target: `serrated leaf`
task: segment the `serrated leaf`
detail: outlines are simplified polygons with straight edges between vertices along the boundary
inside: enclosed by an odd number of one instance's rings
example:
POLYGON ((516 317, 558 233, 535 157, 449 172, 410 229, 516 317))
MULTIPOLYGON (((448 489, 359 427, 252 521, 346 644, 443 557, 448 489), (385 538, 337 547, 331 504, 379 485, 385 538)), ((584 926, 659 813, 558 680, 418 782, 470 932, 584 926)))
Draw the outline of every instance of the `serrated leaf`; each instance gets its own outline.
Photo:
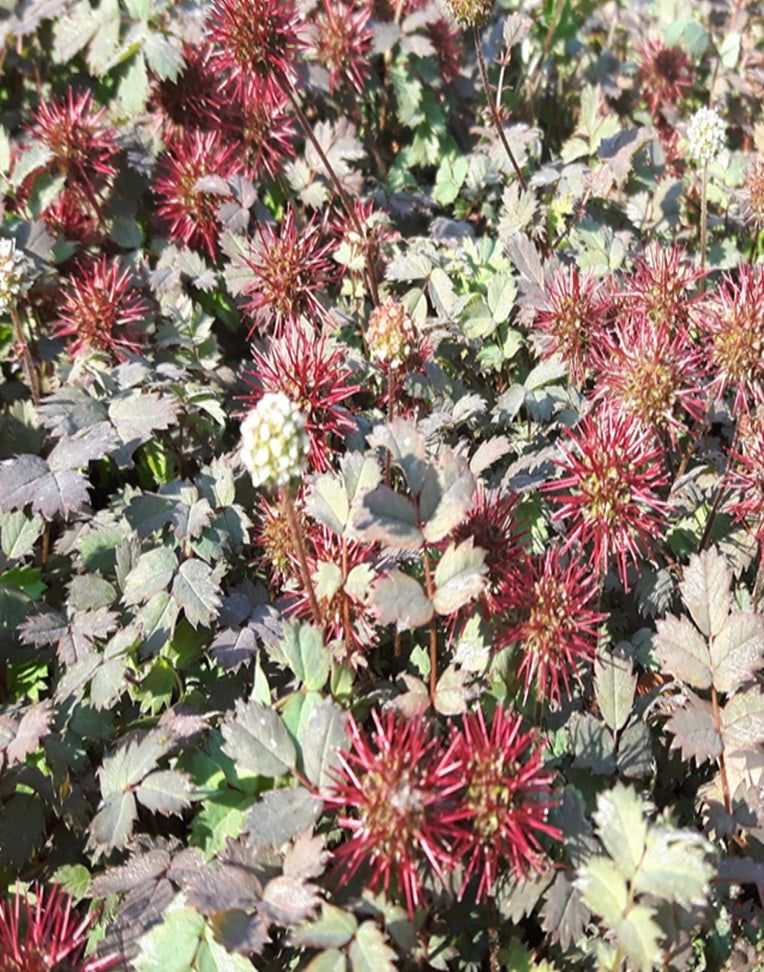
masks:
POLYGON ((617 647, 608 655, 598 654, 595 660, 594 673, 595 694, 602 715, 610 729, 617 732, 625 725, 629 717, 636 689, 637 679, 631 659, 617 647))
POLYGON ((373 448, 384 448, 390 451, 392 462, 402 470, 410 490, 416 497, 424 486, 424 478, 428 467, 424 437, 414 421, 397 417, 392 423, 376 428, 368 437, 369 445, 373 448))
POLYGON ((715 547, 691 557, 679 587, 685 604, 700 631, 708 637, 716 636, 722 628, 730 609, 732 575, 725 559, 715 547))
POLYGON ((364 495, 362 500, 355 510, 352 527, 368 541, 377 541, 402 550, 417 550, 423 546, 423 535, 418 525, 417 513, 412 502, 407 497, 395 492, 388 486, 381 484, 364 495))
POLYGON ((315 912, 321 900, 315 885, 283 875, 272 879, 265 887, 260 908, 265 917, 282 925, 296 924, 312 916, 315 912))
POLYGON ((160 770, 149 773, 135 790, 136 797, 141 804, 151 811, 167 815, 178 815, 190 805, 189 797, 194 790, 187 774, 174 770, 160 770))
POLYGON ((27 708, 15 729, 15 737, 7 746, 5 753, 9 765, 25 760, 27 756, 36 751, 39 747, 41 738, 48 730, 52 717, 52 709, 50 701, 45 701, 27 708))
POLYGON ((474 546, 474 537, 469 537, 457 545, 453 543, 449 546, 439 561, 434 575, 435 591, 432 603, 437 613, 446 615, 451 614, 480 594, 484 587, 486 569, 485 560, 486 552, 483 548, 474 546))
POLYGON ((292 770, 296 764, 296 752, 295 747, 278 713, 250 700, 247 704, 237 698, 234 717, 227 715, 220 728, 225 741, 222 751, 232 758, 240 769, 266 777, 276 777, 292 770))
POLYGON ((431 543, 437 543, 463 521, 471 507, 475 488, 475 480, 466 459, 448 449, 439 459, 437 465, 429 467, 426 473, 419 501, 420 516, 423 521, 422 531, 426 540, 431 543))
POLYGON ((723 750, 722 738, 716 728, 711 703, 688 692, 687 702, 671 716, 666 725, 668 730, 674 734, 671 748, 680 748, 684 760, 695 759, 699 765, 706 761, 718 758, 723 750))
POLYGON ((372 591, 370 605, 376 612, 379 621, 384 624, 396 624, 399 631, 421 626, 429 622, 434 612, 432 601, 428 599, 420 583, 415 579, 397 569, 381 577, 376 583, 372 591))
POLYGON ((37 540, 42 534, 44 527, 44 522, 41 516, 35 514, 31 519, 21 511, 3 513, 0 534, 0 546, 8 561, 19 560, 31 553, 37 540))
POLYGON ((580 939, 590 919, 591 913, 583 898, 580 890, 564 871, 558 871, 551 885, 545 893, 545 902, 542 909, 542 928, 565 950, 580 939))
POLYGON ((352 972, 395 972, 395 952, 387 943, 384 933, 374 921, 365 921, 359 927, 350 946, 348 953, 350 960, 352 972))
POLYGON ((712 686, 711 659, 707 642, 686 617, 678 618, 671 616, 660 620, 656 624, 657 633, 653 639, 655 654, 663 668, 684 684, 697 689, 708 689, 712 686))
POLYGON ((158 593, 167 589, 178 566, 177 557, 173 551, 166 547, 157 547, 142 554, 134 568, 130 571, 125 580, 123 596, 123 601, 126 605, 131 606, 151 599, 158 593))
POLYGON ((172 595, 185 614, 186 618, 193 627, 209 626, 217 616, 221 603, 220 587, 212 568, 198 557, 183 561, 173 582, 172 595))
POLYGON ((656 967, 665 968, 659 942, 663 936, 661 928, 653 919, 653 912, 648 906, 634 905, 628 915, 621 920, 614 929, 621 949, 630 961, 629 967, 638 972, 649 972, 656 967))
POLYGON ((132 832, 133 824, 137 816, 137 808, 135 798, 131 791, 117 793, 111 793, 104 800, 102 805, 94 817, 90 825, 90 837, 97 855, 108 853, 112 850, 124 847, 128 841, 132 832))
POLYGON ((141 651, 144 656, 156 655, 172 637, 179 614, 179 607, 177 602, 167 590, 161 590, 150 598, 136 615, 135 620, 141 633, 143 640, 141 651))
POLYGON ((105 757, 99 772, 101 791, 104 797, 121 793, 132 787, 152 771, 163 754, 168 744, 162 740, 158 731, 152 731, 143 736, 140 740, 132 740, 118 747, 114 753, 105 757))
POLYGON ((634 790, 618 782, 610 791, 599 795, 594 816, 598 835, 622 876, 627 880, 631 880, 636 872, 644 851, 647 828, 642 803, 634 790))
POLYGON ((758 686, 753 686, 744 692, 738 692, 727 702, 721 712, 722 733, 725 749, 731 751, 738 749, 756 749, 764 740, 764 695, 758 686))
POLYGON ((628 890, 626 882, 619 872, 614 869, 610 860, 604 857, 592 857, 579 872, 576 883, 588 908, 602 918, 609 927, 614 927, 625 911, 628 903, 628 890))
POLYGON ((304 787, 297 787, 270 791, 264 794, 260 801, 252 807, 247 816, 246 831, 250 839, 259 847, 269 847, 280 848, 298 834, 311 828, 318 819, 324 804, 304 787))
POLYGON ((332 784, 332 773, 338 765, 337 752, 347 747, 347 735, 341 710, 329 699, 325 699, 323 703, 313 709, 300 735, 299 740, 304 771, 308 781, 314 785, 319 792, 325 792, 332 784))
POLYGON ((735 612, 727 617, 718 633, 710 642, 710 654, 713 667, 713 684, 717 691, 729 694, 734 692, 744 684, 753 680, 755 672, 760 668, 764 652, 764 620, 759 614, 735 612))
POLYGON ((143 48, 149 68, 162 80, 176 81, 184 63, 183 53, 174 41, 174 37, 152 32, 146 37, 143 48))
POLYGON ((329 675, 329 654, 324 644, 323 633, 311 624, 291 622, 284 625, 282 650, 291 669, 308 690, 317 692, 322 689, 329 675))
POLYGON ((126 117, 134 117, 140 114, 144 107, 149 93, 149 82, 145 59, 142 52, 138 51, 131 59, 129 65, 118 86, 117 96, 126 117))
POLYGON ((335 948, 330 948, 321 952, 310 961, 304 968, 303 972, 347 972, 347 960, 344 952, 335 948))
POLYGON ((662 827, 652 827, 649 831, 645 853, 633 881, 633 886, 637 891, 653 895, 672 904, 676 903, 687 906, 704 904, 707 896, 709 884, 715 870, 707 859, 711 849, 710 844, 697 833, 662 827))
MULTIPOLYGON (((251 961, 243 955, 232 952, 213 938, 209 937, 200 944, 194 967, 195 972, 255 972, 255 968, 251 961)), ((245 924, 255 923, 262 924, 261 920, 247 916, 241 915, 245 924)), ((247 942, 247 951, 260 954, 265 942, 258 949, 251 947, 252 942, 247 942)), ((219 931, 220 922, 213 922, 216 933, 223 937, 225 932, 219 931)), ((263 933, 267 942, 267 932, 263 933)))
POLYGON ((22 509, 29 503, 33 512, 39 512, 48 520, 60 513, 67 519, 71 513, 78 512, 88 500, 89 481, 82 473, 71 469, 51 471, 46 461, 36 456, 26 454, 0 463, 0 509, 7 511, 22 509))
POLYGON ((290 941, 294 946, 301 947, 321 948, 342 947, 348 943, 357 931, 358 923, 354 915, 327 902, 323 902, 321 914, 318 920, 303 924, 291 930, 290 941))

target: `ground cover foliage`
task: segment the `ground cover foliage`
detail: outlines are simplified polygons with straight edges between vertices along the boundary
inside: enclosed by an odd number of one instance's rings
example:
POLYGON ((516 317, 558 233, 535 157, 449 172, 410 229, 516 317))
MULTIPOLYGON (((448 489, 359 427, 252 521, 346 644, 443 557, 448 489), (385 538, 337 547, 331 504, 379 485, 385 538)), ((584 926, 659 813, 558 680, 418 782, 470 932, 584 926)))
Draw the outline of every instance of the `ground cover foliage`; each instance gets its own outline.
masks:
POLYGON ((0 277, 0 879, 0 970, 387 970, 755 969, 761 961, 764 860, 762 541, 764 534, 764 223, 763 22, 758 3, 594 3, 589 0, 448 0, 211 0, 2 0, 0 277))

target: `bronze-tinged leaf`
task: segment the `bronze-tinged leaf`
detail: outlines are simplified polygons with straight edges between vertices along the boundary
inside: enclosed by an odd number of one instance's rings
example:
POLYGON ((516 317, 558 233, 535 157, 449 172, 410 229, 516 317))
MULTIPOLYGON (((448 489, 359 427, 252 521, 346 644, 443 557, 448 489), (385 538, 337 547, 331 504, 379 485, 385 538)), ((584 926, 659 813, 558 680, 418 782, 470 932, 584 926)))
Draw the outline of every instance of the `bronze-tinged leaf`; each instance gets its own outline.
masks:
POLYGON ((8 765, 25 760, 28 755, 34 752, 39 748, 41 737, 47 732, 52 716, 52 704, 47 700, 26 709, 16 729, 15 739, 7 746, 5 753, 8 761, 8 765))
POLYGON ((580 939, 590 918, 591 913, 584 900, 580 890, 565 871, 558 871, 552 883, 545 894, 545 901, 541 912, 543 928, 564 950, 580 939))
POLYGON ((714 725, 713 709, 711 703, 688 692, 688 699, 684 706, 676 711, 667 722, 667 727, 674 736, 671 747, 680 749, 684 760, 695 759, 698 765, 708 760, 717 759, 723 751, 722 738, 714 725))
POLYGON ((713 667, 713 686, 720 692, 731 694, 746 683, 753 680, 755 672, 760 668, 764 652, 764 619, 760 614, 735 612, 728 615, 718 633, 711 641, 710 650, 713 667))
POLYGON ((756 749, 764 740, 764 695, 758 686, 753 686, 743 692, 738 692, 727 702, 721 713, 722 731, 725 750, 732 751, 740 749, 756 749))
POLYGON ((414 578, 395 568, 378 580, 374 586, 370 600, 370 604, 377 614, 378 620, 384 624, 396 624, 399 631, 421 626, 430 621, 434 612, 433 604, 426 595, 420 583, 414 578))

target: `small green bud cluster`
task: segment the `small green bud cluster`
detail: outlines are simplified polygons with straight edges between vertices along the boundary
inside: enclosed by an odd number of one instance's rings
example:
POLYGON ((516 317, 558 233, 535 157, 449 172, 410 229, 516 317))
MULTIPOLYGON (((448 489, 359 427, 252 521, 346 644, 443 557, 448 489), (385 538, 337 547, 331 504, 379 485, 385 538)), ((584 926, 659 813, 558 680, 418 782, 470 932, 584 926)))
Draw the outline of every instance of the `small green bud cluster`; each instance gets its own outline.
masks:
POLYGON ((0 239, 0 314, 5 314, 17 301, 19 297, 26 289, 26 277, 29 266, 27 258, 15 248, 15 240, 0 239))
POLYGON ((371 312, 366 335, 369 351, 380 362, 393 368, 401 367, 414 352, 416 344, 417 334, 413 321, 403 305, 394 298, 389 298, 371 312))
POLYGON ((241 427, 241 459, 250 473, 255 486, 282 486, 288 484, 302 473, 309 442, 305 429, 306 421, 296 404, 283 391, 265 394, 244 420, 241 427))
POLYGON ((726 129, 724 123, 716 110, 708 107, 701 107, 690 119, 687 130, 688 147, 690 156, 702 164, 711 163, 722 151, 725 144, 726 129))
POLYGON ((446 6, 451 17, 463 27, 483 27, 489 20, 493 6, 493 0, 446 0, 446 6))

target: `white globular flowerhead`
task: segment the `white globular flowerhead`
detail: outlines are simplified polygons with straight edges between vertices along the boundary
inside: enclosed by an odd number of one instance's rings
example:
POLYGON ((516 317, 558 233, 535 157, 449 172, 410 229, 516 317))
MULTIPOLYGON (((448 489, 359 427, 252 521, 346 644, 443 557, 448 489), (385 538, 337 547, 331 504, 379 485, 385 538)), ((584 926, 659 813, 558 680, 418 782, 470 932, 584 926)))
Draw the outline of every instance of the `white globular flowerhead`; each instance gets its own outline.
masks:
POLYGON ((15 304, 26 288, 26 278, 30 265, 28 260, 20 251, 16 250, 15 241, 8 239, 0 239, 0 314, 4 314, 15 304))
POLYGON ((295 403, 283 391, 265 394, 244 420, 241 427, 241 459, 250 473, 255 487, 266 486, 285 486, 302 473, 309 444, 305 418, 295 403))
POLYGON ((715 109, 702 106, 690 119, 687 130, 688 147, 690 156, 702 164, 710 163, 720 154, 724 147, 726 138, 726 130, 723 120, 715 109))

